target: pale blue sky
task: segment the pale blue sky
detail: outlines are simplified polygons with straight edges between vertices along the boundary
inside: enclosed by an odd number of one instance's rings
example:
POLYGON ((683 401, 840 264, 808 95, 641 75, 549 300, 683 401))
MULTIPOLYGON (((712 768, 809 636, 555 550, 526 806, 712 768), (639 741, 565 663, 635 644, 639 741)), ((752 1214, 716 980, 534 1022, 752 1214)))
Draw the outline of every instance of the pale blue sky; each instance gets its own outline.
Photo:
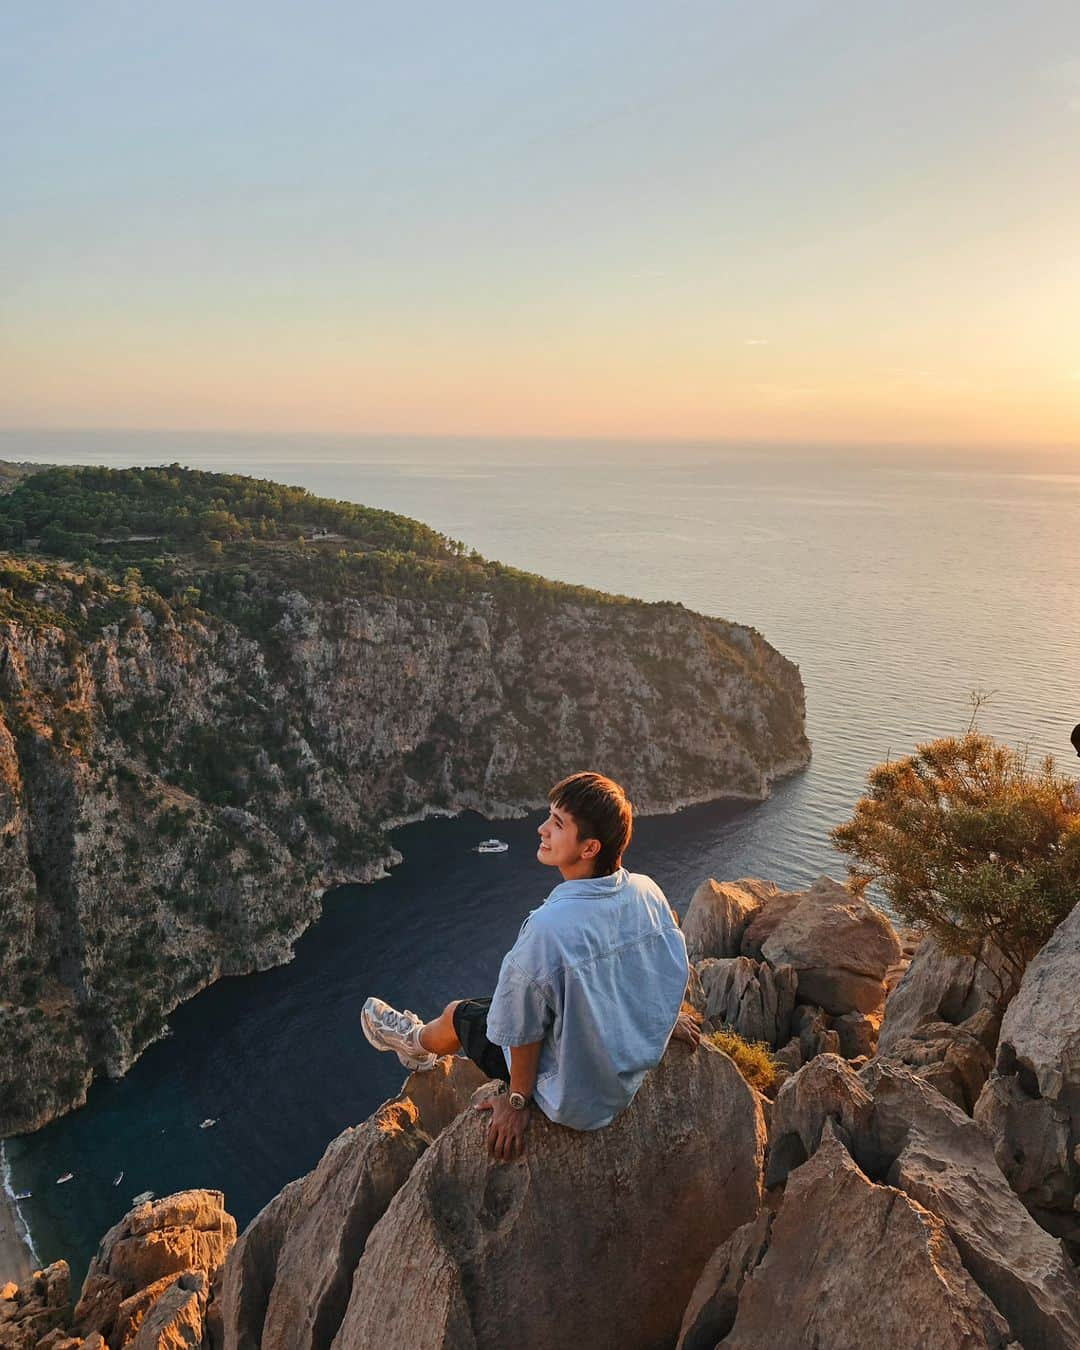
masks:
POLYGON ((297 5, 236 0, 228 5, 51 3, 0 14, 3 183, 0 423, 583 434, 751 435, 930 440, 1077 443, 1080 416, 1080 5, 1052 0, 699 3, 297 5))

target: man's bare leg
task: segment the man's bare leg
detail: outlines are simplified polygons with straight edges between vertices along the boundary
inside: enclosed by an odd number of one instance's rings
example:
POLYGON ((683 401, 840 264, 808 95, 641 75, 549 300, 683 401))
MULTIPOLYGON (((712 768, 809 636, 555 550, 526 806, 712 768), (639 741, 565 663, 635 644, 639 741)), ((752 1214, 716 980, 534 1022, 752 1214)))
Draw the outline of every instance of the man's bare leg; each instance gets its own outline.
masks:
POLYGON ((461 1044, 453 1024, 453 1014, 458 1004, 465 1000, 457 1000, 448 1004, 440 1016, 422 1027, 417 1035, 423 1048, 439 1055, 453 1054, 461 1049, 461 1044))

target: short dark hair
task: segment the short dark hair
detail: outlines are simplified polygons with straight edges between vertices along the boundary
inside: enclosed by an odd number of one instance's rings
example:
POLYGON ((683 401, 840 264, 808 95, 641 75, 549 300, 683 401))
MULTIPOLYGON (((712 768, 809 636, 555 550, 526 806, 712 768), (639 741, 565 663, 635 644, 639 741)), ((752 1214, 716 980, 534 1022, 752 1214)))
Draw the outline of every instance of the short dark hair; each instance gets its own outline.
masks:
POLYGON ((609 778, 594 772, 578 772, 559 781, 548 793, 551 805, 564 809, 575 819, 580 839, 595 838, 601 842, 601 848, 594 861, 594 876, 610 875, 620 868, 622 855, 630 842, 632 831, 632 806, 621 786, 609 778))
POLYGON ((1073 730, 1071 734, 1071 740, 1072 744, 1076 750, 1078 755, 1080 755, 1080 723, 1073 730))

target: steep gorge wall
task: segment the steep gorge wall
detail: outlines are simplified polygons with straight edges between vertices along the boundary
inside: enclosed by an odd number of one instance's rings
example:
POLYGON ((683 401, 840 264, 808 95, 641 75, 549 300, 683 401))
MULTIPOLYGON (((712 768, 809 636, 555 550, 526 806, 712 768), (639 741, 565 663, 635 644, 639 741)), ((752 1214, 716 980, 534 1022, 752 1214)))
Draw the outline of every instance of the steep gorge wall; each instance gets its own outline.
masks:
POLYGON ((460 601, 375 595, 326 600, 290 593, 265 632, 245 631, 194 608, 145 603, 137 588, 89 587, 84 576, 57 566, 27 605, 10 606, 0 628, 0 1008, 0 1135, 31 1129, 83 1101, 94 1072, 121 1074, 162 1028, 170 1010, 221 975, 266 968, 290 958, 293 940, 316 918, 327 885, 375 879, 395 856, 381 829, 434 808, 511 816, 543 804, 550 782, 579 767, 597 767, 622 781, 640 812, 722 797, 763 798, 776 778, 805 765, 804 693, 797 669, 750 629, 694 614, 677 605, 563 603, 538 611, 481 593, 460 601))

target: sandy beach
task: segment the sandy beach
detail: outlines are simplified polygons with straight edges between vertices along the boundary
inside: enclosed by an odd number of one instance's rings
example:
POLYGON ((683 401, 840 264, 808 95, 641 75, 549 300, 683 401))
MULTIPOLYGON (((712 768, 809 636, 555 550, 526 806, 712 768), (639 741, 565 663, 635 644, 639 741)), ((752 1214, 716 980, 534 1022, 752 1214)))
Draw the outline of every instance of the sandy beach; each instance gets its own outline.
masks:
POLYGON ((21 1284, 31 1275, 36 1267, 33 1257, 24 1239, 19 1226, 13 1201, 4 1188, 0 1185, 0 1287, 11 1280, 21 1284))

